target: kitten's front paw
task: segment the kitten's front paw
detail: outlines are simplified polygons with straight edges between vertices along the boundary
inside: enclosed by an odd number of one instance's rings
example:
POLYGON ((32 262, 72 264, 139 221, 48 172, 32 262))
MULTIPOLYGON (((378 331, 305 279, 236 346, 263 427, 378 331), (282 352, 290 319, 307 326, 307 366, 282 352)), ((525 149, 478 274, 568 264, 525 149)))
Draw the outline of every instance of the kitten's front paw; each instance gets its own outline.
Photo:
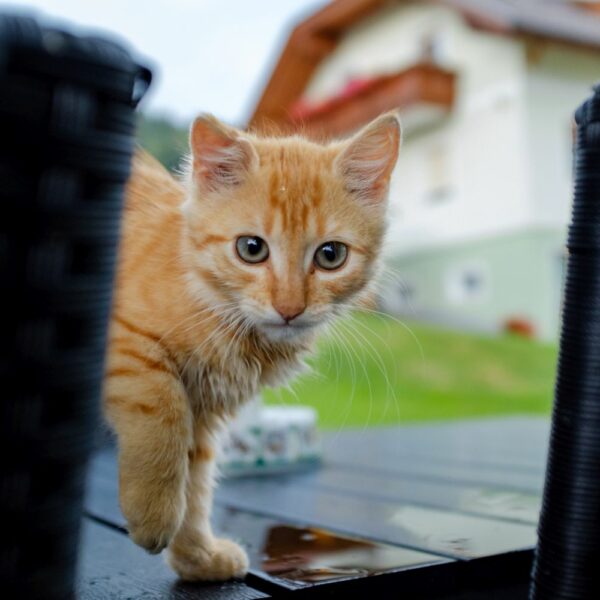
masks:
POLYGON ((246 553, 238 544, 226 539, 213 539, 210 549, 198 547, 194 548, 170 548, 167 557, 168 563, 182 579, 190 581, 223 581, 233 578, 242 578, 248 571, 248 559, 246 553))
POLYGON ((163 493, 149 493, 145 496, 128 489, 122 496, 121 501, 122 509, 128 523, 128 529, 131 540, 152 554, 157 554, 167 547, 177 532, 181 524, 185 509, 185 503, 184 498, 163 489, 163 493))
POLYGON ((157 554, 167 547, 177 531, 177 526, 172 522, 143 522, 136 524, 128 523, 129 535, 133 542, 140 546, 152 554, 157 554))

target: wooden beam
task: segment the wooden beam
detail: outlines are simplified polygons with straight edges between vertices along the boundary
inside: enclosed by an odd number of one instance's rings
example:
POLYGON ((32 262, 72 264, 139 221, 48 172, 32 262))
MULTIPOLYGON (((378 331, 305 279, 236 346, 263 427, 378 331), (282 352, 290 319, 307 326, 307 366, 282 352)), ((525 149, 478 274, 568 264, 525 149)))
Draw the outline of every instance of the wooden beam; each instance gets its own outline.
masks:
POLYGON ((444 70, 432 64, 418 64, 401 72, 380 77, 350 97, 339 97, 310 112, 289 117, 287 121, 279 123, 284 129, 300 130, 305 134, 315 138, 335 137, 347 134, 357 129, 383 112, 398 108, 402 109, 420 103, 434 104, 449 111, 454 106, 456 73, 444 70))

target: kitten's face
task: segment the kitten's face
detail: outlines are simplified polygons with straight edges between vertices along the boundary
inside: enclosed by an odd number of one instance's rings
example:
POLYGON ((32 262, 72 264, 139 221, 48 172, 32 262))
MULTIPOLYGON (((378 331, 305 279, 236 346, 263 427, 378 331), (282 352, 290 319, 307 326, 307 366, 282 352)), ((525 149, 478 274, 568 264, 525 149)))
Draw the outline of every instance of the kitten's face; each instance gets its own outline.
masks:
POLYGON ((272 342, 301 342, 345 307, 357 302, 367 291, 377 264, 385 223, 385 207, 389 178, 397 157, 400 127, 395 116, 387 115, 379 119, 350 141, 323 146, 299 138, 261 139, 226 127, 210 117, 199 118, 193 126, 191 140, 193 156, 191 192, 185 207, 195 268, 194 277, 204 296, 209 293, 215 306, 240 324, 251 326, 272 342))

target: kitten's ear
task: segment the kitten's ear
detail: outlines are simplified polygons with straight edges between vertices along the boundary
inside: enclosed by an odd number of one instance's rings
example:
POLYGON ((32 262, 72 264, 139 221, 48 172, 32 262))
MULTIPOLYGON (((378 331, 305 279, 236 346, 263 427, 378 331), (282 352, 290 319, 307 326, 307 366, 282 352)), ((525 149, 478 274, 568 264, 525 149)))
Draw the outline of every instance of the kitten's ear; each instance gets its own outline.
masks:
POLYGON ((227 126, 211 115, 202 115, 195 120, 191 128, 190 137, 190 144, 192 155, 192 164, 194 181, 202 188, 213 191, 224 186, 233 186, 242 182, 247 173, 258 161, 258 156, 251 142, 244 137, 242 133, 235 129, 227 126))
POLYGON ((401 130, 398 115, 392 111, 377 118, 361 130, 352 138, 348 141, 346 147, 336 159, 336 167, 345 180, 347 189, 368 204, 377 204, 383 202, 386 198, 390 178, 398 156, 401 136, 401 130))

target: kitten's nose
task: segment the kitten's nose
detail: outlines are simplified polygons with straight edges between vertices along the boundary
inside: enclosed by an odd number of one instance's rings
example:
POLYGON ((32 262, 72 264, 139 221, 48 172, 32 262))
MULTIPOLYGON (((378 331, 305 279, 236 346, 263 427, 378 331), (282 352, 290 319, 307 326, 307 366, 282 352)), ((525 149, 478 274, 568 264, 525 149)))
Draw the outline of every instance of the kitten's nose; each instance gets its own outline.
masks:
POLYGON ((302 304, 283 304, 279 305, 273 304, 274 308, 287 323, 288 323, 303 313, 306 307, 302 304))

